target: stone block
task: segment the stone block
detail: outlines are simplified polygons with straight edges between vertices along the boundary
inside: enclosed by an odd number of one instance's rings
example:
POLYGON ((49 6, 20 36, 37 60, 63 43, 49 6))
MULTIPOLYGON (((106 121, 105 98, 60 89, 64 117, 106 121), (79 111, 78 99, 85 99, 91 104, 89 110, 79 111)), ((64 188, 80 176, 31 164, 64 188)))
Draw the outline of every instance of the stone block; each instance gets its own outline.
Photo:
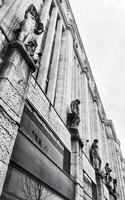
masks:
POLYGON ((2 192, 2 190, 5 179, 6 174, 8 167, 6 164, 1 161, 0 162, 0 195, 2 192))
POLYGON ((51 127, 61 140, 71 152, 71 136, 68 130, 58 115, 54 109, 50 104, 50 103, 45 95, 37 84, 37 82, 35 86, 34 87, 31 83, 30 85, 28 93, 28 97, 29 101, 33 104, 36 109, 44 119, 48 122, 49 122, 50 127, 51 127))
POLYGON ((10 147, 12 139, 8 132, 4 129, 2 128, 4 127, 0 127, 0 160, 7 164, 8 162, 8 158, 10 158, 9 153, 10 151, 10 147))
POLYGON ((18 127, 15 121, 12 120, 5 112, 0 109, 0 126, 4 128, 4 130, 8 131, 9 135, 13 138, 15 138, 17 134, 18 127))
POLYGON ((18 92, 11 84, 7 79, 2 79, 0 85, 0 99, 2 99, 6 104, 17 116, 21 116, 23 108, 23 106, 25 102, 25 100, 23 98, 18 92))

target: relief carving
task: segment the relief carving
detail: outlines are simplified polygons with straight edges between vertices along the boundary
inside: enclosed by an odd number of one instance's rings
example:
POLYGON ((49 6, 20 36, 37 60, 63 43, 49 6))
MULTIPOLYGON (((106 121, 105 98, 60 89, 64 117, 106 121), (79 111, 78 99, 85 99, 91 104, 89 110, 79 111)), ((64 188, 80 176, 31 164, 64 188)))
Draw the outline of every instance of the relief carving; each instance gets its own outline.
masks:
POLYGON ((32 3, 27 9, 25 12, 24 19, 24 20, 20 22, 20 26, 18 30, 18 40, 23 42, 28 52, 33 59, 36 64, 37 62, 37 60, 35 58, 35 52, 37 45, 37 43, 36 36, 40 34, 44 31, 43 22, 42 24, 38 13, 34 5, 32 3))

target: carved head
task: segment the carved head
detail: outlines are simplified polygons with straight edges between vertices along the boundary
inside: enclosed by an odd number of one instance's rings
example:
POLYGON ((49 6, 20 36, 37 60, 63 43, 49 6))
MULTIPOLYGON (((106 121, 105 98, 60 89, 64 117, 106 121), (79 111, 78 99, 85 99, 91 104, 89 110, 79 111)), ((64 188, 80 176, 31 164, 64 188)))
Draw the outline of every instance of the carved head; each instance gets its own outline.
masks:
POLYGON ((94 143, 97 144, 98 143, 98 139, 94 139, 94 143))
POLYGON ((78 105, 80 104, 80 100, 78 99, 75 100, 78 105))
POLYGON ((29 17, 29 13, 35 21, 36 22, 36 26, 34 30, 34 33, 38 35, 42 33, 44 30, 43 22, 42 24, 38 13, 34 5, 32 3, 27 9, 25 12, 25 14, 24 18, 27 19, 29 17))

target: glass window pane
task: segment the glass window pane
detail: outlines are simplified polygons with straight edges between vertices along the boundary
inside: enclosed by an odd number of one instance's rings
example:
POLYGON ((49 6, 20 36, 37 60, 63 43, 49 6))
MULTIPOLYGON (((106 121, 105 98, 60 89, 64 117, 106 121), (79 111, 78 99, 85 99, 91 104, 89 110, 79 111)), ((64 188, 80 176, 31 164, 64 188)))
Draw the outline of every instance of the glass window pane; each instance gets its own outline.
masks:
POLYGON ((10 166, 8 172, 6 180, 4 187, 3 196, 6 196, 6 194, 12 197, 16 197, 16 199, 29 200, 61 200, 63 199, 59 197, 51 191, 46 188, 40 183, 36 181, 30 177, 24 174, 20 171, 15 168, 14 168, 10 166))

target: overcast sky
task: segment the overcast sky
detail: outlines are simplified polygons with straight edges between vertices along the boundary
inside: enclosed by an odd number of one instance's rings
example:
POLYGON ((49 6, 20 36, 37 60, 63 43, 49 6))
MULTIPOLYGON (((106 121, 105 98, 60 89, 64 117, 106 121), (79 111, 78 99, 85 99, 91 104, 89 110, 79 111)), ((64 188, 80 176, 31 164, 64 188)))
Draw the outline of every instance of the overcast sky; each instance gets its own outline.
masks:
POLYGON ((125 84, 125 0, 70 0, 70 2, 77 24, 87 55, 98 89, 108 118, 113 120, 114 126, 119 139, 120 139, 122 152, 125 158, 125 88, 124 90, 125 84))

